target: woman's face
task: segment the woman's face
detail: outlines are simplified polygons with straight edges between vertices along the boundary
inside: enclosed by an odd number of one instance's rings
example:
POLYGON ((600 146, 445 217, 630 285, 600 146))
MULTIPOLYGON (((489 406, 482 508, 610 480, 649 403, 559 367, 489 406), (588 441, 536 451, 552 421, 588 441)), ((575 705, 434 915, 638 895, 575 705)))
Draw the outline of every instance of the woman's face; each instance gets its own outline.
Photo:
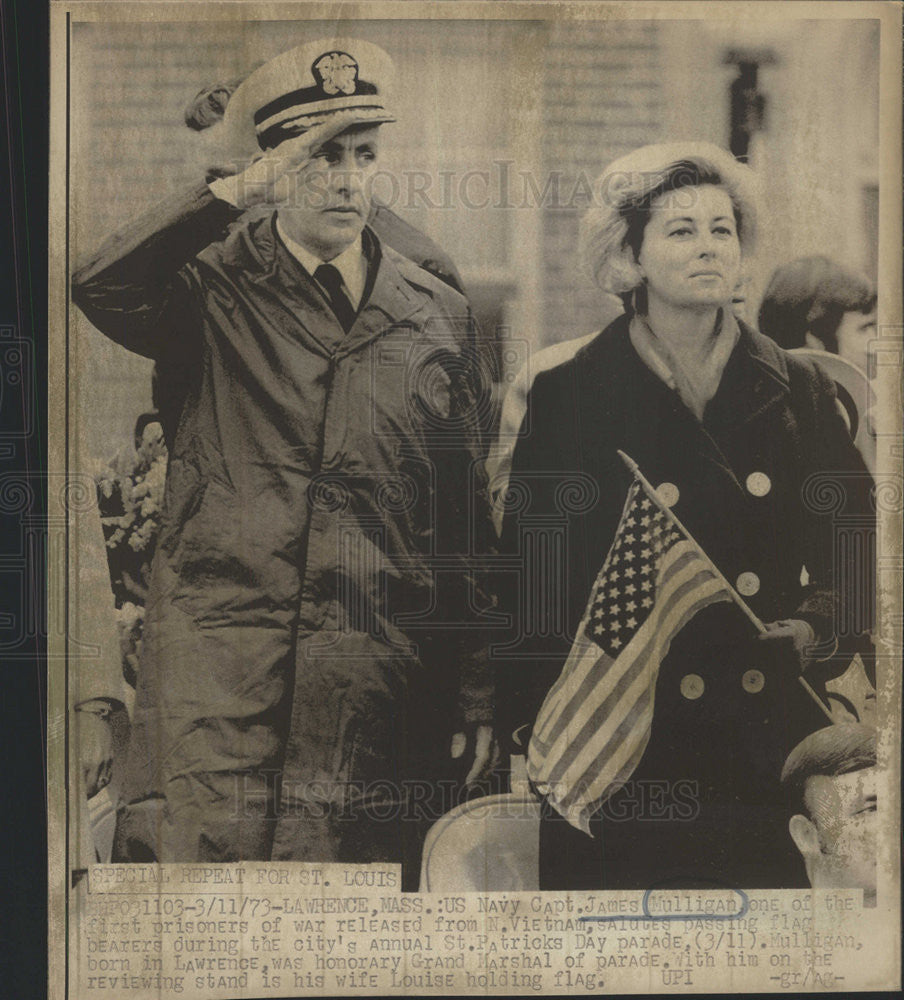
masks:
POLYGON ((707 309, 729 304, 740 276, 741 253, 732 203, 728 193, 720 187, 708 185, 681 187, 661 195, 651 205, 650 217, 645 227, 638 262, 644 274, 650 304, 657 302, 678 308, 707 309))

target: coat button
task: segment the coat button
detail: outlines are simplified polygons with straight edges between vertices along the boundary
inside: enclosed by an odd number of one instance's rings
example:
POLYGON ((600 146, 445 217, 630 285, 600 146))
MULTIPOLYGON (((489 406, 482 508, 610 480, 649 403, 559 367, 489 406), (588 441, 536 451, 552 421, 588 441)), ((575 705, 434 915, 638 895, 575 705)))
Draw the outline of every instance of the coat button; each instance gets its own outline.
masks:
POLYGON ((680 496, 680 492, 677 486, 669 482, 663 482, 656 490, 657 496, 664 506, 671 508, 678 502, 680 496))
POLYGON ((680 683, 680 692, 687 700, 695 700, 701 697, 705 688, 705 684, 703 680, 699 675, 691 673, 684 676, 680 683))
POLYGON ((738 577, 736 581, 736 589, 741 595, 749 597, 757 594, 760 589, 760 581, 758 576, 753 572, 743 572, 738 577))
POLYGON ((746 481, 747 490, 750 494, 757 497, 764 497, 771 491, 772 485, 770 478, 766 473, 759 471, 755 471, 749 474, 746 481))
POLYGON ((742 677, 742 686, 744 691, 748 693, 755 694, 760 693, 763 689, 765 685, 765 676, 760 670, 752 669, 745 672, 742 677))

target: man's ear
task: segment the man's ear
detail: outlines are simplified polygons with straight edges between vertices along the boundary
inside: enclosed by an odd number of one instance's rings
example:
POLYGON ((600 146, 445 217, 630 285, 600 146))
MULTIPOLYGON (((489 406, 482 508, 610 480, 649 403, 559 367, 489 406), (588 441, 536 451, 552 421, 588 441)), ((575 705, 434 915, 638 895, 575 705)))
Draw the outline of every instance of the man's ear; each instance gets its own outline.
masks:
POLYGON ((826 351, 826 346, 821 340, 809 331, 805 333, 804 343, 807 348, 815 350, 826 351))
POLYGON ((819 855, 821 851, 818 834, 815 826, 809 818, 801 814, 794 814, 789 821, 789 832, 800 853, 805 860, 815 855, 819 855))

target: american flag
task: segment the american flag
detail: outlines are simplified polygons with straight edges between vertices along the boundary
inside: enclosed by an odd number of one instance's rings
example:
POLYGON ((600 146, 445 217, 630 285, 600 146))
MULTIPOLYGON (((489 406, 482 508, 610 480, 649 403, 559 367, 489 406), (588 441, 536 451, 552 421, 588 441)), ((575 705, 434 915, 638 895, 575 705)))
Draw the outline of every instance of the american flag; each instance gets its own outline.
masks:
POLYGON ((570 823, 590 835, 589 818, 609 796, 632 776, 650 739, 657 673, 673 638, 696 613, 712 603, 734 599, 729 587, 698 547, 636 478, 630 489, 612 546, 597 578, 575 640, 561 674, 544 701, 535 724, 528 751, 528 774, 539 790, 570 823))

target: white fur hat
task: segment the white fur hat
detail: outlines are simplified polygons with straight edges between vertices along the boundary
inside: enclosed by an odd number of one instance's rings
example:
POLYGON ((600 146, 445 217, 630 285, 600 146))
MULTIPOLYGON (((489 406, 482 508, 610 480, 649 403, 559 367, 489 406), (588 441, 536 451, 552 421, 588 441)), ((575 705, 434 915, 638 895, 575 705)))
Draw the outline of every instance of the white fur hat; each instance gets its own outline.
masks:
POLYGON ((757 225, 758 183, 755 173, 726 150, 709 142, 686 141, 654 144, 641 147, 611 162, 595 182, 594 201, 582 220, 582 254, 597 284, 605 291, 616 294, 628 293, 641 283, 641 276, 631 248, 627 246, 628 224, 627 218, 633 209, 644 203, 672 175, 672 186, 681 186, 680 176, 686 171, 688 183, 700 183, 692 179, 699 175, 714 177, 728 191, 740 219, 739 237, 743 254, 749 255, 754 245, 757 225))

